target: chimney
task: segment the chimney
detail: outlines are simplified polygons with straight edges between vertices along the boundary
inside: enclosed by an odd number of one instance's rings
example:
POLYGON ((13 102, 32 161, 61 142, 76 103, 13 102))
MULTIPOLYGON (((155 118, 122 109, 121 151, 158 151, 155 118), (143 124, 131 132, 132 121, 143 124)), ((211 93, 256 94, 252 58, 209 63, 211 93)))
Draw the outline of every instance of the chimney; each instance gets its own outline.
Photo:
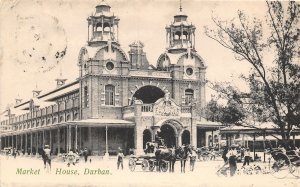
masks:
POLYGON ((35 90, 31 91, 33 92, 33 98, 37 98, 40 94, 42 90, 39 90, 37 85, 36 83, 36 87, 35 90))
POLYGON ((60 71, 60 73, 58 78, 56 80, 55 78, 57 88, 58 88, 62 87, 65 83, 67 79, 63 77, 61 68, 60 71))
POLYGON ((21 104, 22 100, 19 95, 18 93, 18 96, 15 100, 15 106, 19 106, 17 105, 21 104))
POLYGON ((140 41, 136 41, 129 45, 130 49, 129 53, 131 66, 132 69, 147 69, 149 67, 149 63, 146 57, 146 53, 143 50, 144 44, 140 41))

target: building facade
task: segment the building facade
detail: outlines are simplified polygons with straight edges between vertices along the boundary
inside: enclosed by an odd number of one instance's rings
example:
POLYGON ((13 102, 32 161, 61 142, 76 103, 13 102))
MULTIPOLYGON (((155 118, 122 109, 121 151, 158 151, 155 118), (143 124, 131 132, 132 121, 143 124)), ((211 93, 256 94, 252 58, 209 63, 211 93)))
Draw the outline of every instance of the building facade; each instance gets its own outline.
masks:
POLYGON ((205 105, 205 72, 207 67, 195 48, 195 26, 188 22, 188 16, 181 11, 175 15, 171 24, 166 27, 166 50, 159 55, 156 63, 149 63, 146 54, 143 49, 144 45, 141 41, 134 41, 130 46, 130 50, 127 54, 119 45, 119 26, 120 19, 111 12, 111 7, 103 0, 96 8, 95 13, 87 18, 88 26, 88 40, 86 45, 80 49, 78 59, 79 76, 76 81, 65 84, 66 79, 61 77, 57 79, 57 89, 42 95, 35 89, 33 98, 25 102, 17 101, 16 106, 7 110, 6 119, 1 121, 1 148, 8 147, 14 147, 34 155, 40 147, 46 144, 50 145, 55 154, 66 152, 72 149, 82 149, 86 147, 95 155, 102 155, 106 153, 115 154, 120 146, 127 154, 131 148, 138 154, 142 154, 147 141, 153 141, 158 137, 162 138, 167 147, 178 146, 184 144, 191 144, 198 147, 206 144, 206 132, 201 130, 201 110, 205 105))

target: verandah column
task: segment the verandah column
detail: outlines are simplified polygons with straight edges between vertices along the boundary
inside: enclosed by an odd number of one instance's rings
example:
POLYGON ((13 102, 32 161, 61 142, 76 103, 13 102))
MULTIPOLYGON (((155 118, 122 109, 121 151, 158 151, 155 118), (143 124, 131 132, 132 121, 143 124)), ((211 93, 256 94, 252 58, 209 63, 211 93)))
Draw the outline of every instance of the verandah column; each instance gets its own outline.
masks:
POLYGON ((28 153, 28 149, 27 147, 28 143, 28 139, 27 141, 28 137, 26 132, 25 135, 25 142, 24 151, 26 156, 28 153))
POLYGON ((72 130, 71 125, 68 125, 68 132, 69 130, 68 139, 68 144, 69 150, 68 151, 72 150, 72 137, 71 139, 72 135, 72 130))
POLYGON ((92 137, 91 127, 88 127, 88 136, 89 140, 88 138, 89 144, 88 142, 89 148, 92 152, 92 139, 91 135, 92 137))
POLYGON ((14 144, 14 135, 11 135, 11 144, 13 148, 15 147, 14 144))
POLYGON ((57 154, 60 154, 60 129, 58 126, 57 133, 57 147, 58 149, 57 154))
POLYGON ((18 149, 18 135, 16 133, 15 140, 15 147, 17 151, 18 149))
POLYGON ((64 131, 64 142, 65 146, 64 144, 65 150, 67 153, 69 149, 68 146, 68 126, 65 126, 64 131))
POLYGON ((23 148, 23 134, 20 134, 20 149, 22 154, 23 152, 24 149, 23 148))
POLYGON ((78 150, 78 137, 77 132, 78 134, 77 128, 77 124, 75 127, 75 150, 78 150))
POLYGON ((30 155, 34 154, 33 153, 32 149, 33 147, 33 133, 31 132, 30 136, 31 136, 30 149, 30 155))
POLYGON ((50 128, 49 133, 49 144, 51 151, 52 149, 52 130, 50 128))
POLYGON ((39 137, 38 132, 36 132, 36 155, 38 155, 38 141, 39 137))
POLYGON ((44 147, 45 143, 45 130, 43 130, 42 133, 42 147, 44 147))
POLYGON ((253 158, 255 161, 255 150, 256 152, 255 147, 256 134, 254 132, 253 143, 253 158))
POLYGON ((105 131, 105 138, 106 142, 105 140, 106 146, 105 158, 106 157, 110 156, 109 155, 108 150, 108 127, 106 124, 105 131))

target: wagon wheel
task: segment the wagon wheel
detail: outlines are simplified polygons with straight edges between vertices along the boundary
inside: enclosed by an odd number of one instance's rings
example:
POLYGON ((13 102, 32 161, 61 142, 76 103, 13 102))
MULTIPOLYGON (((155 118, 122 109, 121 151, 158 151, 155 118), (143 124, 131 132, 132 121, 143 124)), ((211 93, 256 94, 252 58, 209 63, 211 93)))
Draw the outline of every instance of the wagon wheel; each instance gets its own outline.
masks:
POLYGON ((161 171, 163 172, 167 172, 168 168, 168 163, 165 161, 161 161, 160 168, 161 166, 161 171))
POLYGON ((146 171, 148 169, 149 165, 149 164, 148 160, 144 159, 141 164, 143 172, 144 171, 146 171))
POLYGON ((201 156, 203 157, 203 161, 207 161, 208 160, 208 156, 204 154, 201 156))
POLYGON ((291 174, 297 178, 300 178, 300 166, 299 166, 296 164, 291 164, 290 171, 291 174))
POLYGON ((154 161, 149 160, 149 171, 152 171, 150 172, 154 171, 155 167, 155 165, 154 161))
POLYGON ((284 178, 288 175, 290 171, 290 167, 291 163, 289 159, 285 154, 281 153, 277 153, 276 158, 276 160, 271 160, 270 165, 270 173, 275 177, 280 179, 284 178))
POLYGON ((136 166, 136 161, 132 158, 130 158, 129 161, 129 167, 130 171, 134 171, 136 166))

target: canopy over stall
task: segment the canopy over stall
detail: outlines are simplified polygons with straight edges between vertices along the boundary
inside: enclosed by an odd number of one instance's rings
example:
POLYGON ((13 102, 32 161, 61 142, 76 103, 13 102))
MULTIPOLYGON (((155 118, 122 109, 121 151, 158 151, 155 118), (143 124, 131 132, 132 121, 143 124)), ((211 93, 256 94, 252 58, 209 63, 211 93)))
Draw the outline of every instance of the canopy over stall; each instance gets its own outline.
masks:
MULTIPOLYGON (((280 134, 280 130, 274 123, 270 122, 263 122, 265 123, 256 124, 252 126, 242 124, 238 124, 230 126, 220 129, 220 134, 230 135, 235 134, 240 134, 249 135, 253 136, 253 142, 258 141, 256 138, 257 138, 257 136, 264 141, 264 149, 265 147, 265 141, 274 139, 276 140, 280 140, 281 138, 280 134)), ((293 138, 294 145, 295 143, 295 138, 300 134, 300 130, 299 128, 294 128, 291 132, 290 134, 293 138)), ((255 155, 255 146, 253 146, 254 157, 255 155)), ((265 152, 264 154, 264 162, 265 160, 265 152)))

